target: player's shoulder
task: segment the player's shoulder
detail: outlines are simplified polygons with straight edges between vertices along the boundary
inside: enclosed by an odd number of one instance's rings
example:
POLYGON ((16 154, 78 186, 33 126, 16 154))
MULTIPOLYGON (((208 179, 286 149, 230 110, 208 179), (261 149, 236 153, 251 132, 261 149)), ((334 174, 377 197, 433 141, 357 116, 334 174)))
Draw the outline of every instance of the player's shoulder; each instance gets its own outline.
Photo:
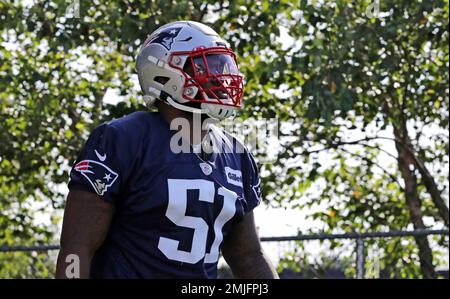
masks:
POLYGON ((155 112, 137 111, 119 118, 108 121, 99 126, 100 127, 104 126, 104 130, 112 131, 114 135, 121 136, 128 138, 138 137, 142 138, 149 134, 156 127, 160 126, 161 119, 155 112))
POLYGON ((128 130, 141 128, 145 129, 153 124, 151 123, 154 122, 156 117, 155 113, 151 112, 141 111, 137 111, 132 113, 116 119, 111 120, 105 123, 108 126, 121 130, 128 130))
POLYGON ((118 143, 123 146, 127 145, 138 145, 143 142, 156 131, 155 128, 161 126, 161 118, 157 116, 157 114, 153 112, 137 111, 119 118, 114 119, 103 123, 96 127, 91 133, 91 139, 99 141, 103 139, 108 140, 109 143, 118 143))

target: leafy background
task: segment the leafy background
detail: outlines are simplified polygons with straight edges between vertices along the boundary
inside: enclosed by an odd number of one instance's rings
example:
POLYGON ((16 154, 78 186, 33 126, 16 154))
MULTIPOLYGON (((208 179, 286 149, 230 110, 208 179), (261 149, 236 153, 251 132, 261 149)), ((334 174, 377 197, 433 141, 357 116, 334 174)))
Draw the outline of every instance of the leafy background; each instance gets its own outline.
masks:
MULTIPOLYGON (((105 121, 144 108, 136 82, 134 59, 146 35, 167 22, 187 19, 204 22, 224 36, 238 53, 240 66, 247 80, 243 118, 277 118, 292 125, 280 128, 282 147, 276 162, 261 165, 266 205, 310 212, 307 216, 318 224, 316 229, 300 231, 353 232, 448 227, 449 107, 449 2, 440 0, 427 1, 385 0, 378 2, 380 14, 368 14, 374 6, 373 0, 301 1, 245 1, 168 1, 164 0, 80 1, 79 17, 68 12, 69 1, 37 1, 0 0, 0 245, 32 245, 57 242, 66 189, 60 187, 67 182, 69 169, 92 128, 105 121), (117 104, 109 104, 105 95, 113 90, 123 100, 117 104), (40 215, 49 215, 45 222, 37 221, 40 215)), ((436 266, 448 260, 448 237, 384 239, 377 242, 381 271, 385 277, 437 277, 436 266), (439 248, 446 248, 447 256, 443 255, 439 248)), ((51 277, 54 265, 47 253, 0 253, 0 277, 51 277)), ((320 276, 320 268, 334 263, 325 257, 309 260, 300 243, 280 262, 280 268, 313 269, 311 276, 320 276)), ((352 277, 354 267, 343 259, 339 265, 352 277)), ((330 247, 343 245, 332 241, 330 247)))

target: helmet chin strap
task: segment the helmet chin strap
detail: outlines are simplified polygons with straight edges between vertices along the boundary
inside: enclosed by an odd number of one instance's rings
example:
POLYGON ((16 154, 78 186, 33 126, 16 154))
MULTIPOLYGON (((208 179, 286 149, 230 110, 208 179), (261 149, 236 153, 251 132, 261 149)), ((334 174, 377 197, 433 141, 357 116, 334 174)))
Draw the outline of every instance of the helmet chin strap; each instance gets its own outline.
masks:
POLYGON ((206 114, 210 117, 217 120, 222 120, 233 115, 234 113, 234 108, 228 107, 217 105, 205 103, 201 103, 201 109, 193 107, 189 107, 181 104, 175 101, 170 96, 166 96, 166 101, 172 106, 180 110, 195 113, 201 113, 206 114))
POLYGON ((196 113, 206 113, 208 112, 203 109, 199 109, 194 107, 189 107, 181 104, 173 100, 172 97, 168 96, 167 95, 166 100, 171 106, 172 106, 180 110, 196 113))
POLYGON ((212 104, 205 103, 201 103, 201 108, 189 107, 181 104, 173 100, 171 96, 166 93, 162 93, 161 91, 155 88, 150 87, 148 91, 148 95, 144 96, 144 101, 146 102, 147 106, 151 107, 157 99, 160 99, 167 102, 175 108, 180 110, 189 112, 202 114, 206 114, 210 117, 217 120, 222 120, 233 115, 234 115, 234 109, 230 107, 212 104))

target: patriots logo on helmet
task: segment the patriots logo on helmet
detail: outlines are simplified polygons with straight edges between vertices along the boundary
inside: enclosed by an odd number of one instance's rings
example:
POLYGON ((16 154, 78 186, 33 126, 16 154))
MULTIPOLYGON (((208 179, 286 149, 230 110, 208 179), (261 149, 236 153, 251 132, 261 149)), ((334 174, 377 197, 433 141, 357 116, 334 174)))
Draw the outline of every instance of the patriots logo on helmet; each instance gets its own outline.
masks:
POLYGON ((179 33, 182 28, 180 27, 176 27, 163 31, 159 32, 156 36, 149 41, 148 44, 154 43, 158 43, 165 47, 168 50, 170 50, 175 38, 179 33))
POLYGON ((112 186, 116 180, 119 175, 105 165, 99 162, 91 160, 84 160, 77 163, 74 167, 74 169, 82 174, 90 183, 94 189, 96 193, 102 196, 106 192, 108 188, 112 186))

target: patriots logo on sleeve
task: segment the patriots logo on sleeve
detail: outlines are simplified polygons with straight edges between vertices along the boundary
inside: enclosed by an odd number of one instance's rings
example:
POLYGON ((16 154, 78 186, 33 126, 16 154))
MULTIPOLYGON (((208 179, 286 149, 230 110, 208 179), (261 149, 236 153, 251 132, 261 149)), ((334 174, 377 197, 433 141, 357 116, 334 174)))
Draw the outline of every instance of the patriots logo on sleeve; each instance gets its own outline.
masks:
POLYGON ((118 174, 102 163, 96 161, 90 160, 84 160, 77 163, 74 167, 74 169, 82 174, 90 183, 94 189, 96 193, 101 196, 113 185, 117 178, 118 174))

